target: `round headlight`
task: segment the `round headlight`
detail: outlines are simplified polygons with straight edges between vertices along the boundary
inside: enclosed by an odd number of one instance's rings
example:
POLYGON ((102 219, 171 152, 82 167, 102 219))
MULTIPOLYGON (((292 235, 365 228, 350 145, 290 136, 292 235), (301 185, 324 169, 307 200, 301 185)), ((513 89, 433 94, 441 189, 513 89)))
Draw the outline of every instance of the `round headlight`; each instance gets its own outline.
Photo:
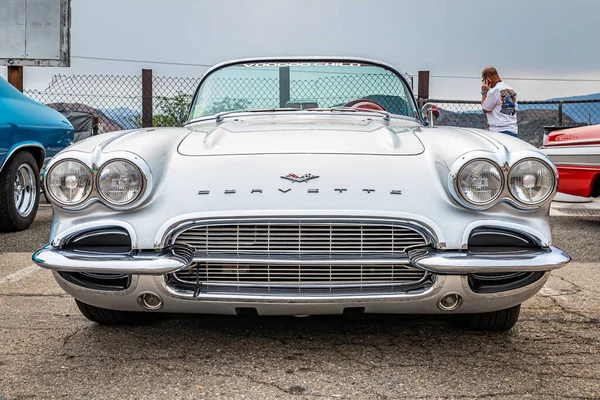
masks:
POLYGON ((142 192, 143 188, 143 181, 142 174, 138 168, 130 162, 121 160, 109 162, 102 167, 98 175, 98 191, 103 198, 109 203, 116 205, 126 205, 136 200, 142 192))
POLYGON ((541 161, 532 159, 519 162, 512 169, 509 175, 509 189, 511 194, 519 201, 523 203, 532 205, 544 202, 555 189, 555 175, 552 169, 545 163, 541 161))
POLYGON ((76 205, 86 200, 92 190, 92 176, 90 170, 83 164, 77 161, 61 161, 51 168, 46 177, 47 182, 46 185, 49 193, 54 200, 65 205, 76 205))
POLYGON ((503 175, 497 166, 490 162, 483 160, 474 160, 463 166, 459 173, 457 187, 461 196, 468 202, 477 205, 484 205, 493 201, 499 196, 503 189, 503 175))

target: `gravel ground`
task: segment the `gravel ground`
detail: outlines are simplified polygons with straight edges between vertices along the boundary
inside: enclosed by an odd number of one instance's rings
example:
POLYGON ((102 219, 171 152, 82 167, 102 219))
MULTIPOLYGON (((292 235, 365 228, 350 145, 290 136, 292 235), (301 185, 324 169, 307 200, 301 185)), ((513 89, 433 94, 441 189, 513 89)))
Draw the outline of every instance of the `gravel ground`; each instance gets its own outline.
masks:
POLYGON ((262 317, 172 316, 146 327, 101 327, 90 322, 80 315, 72 299, 61 291, 47 271, 31 266, 30 253, 47 242, 51 218, 50 210, 43 208, 31 230, 0 237, 0 399, 50 398, 249 399, 295 398, 362 399, 435 398, 439 399, 504 398, 600 398, 600 249, 597 245, 600 234, 600 218, 565 216, 551 218, 556 244, 572 255, 575 260, 568 267, 554 271, 544 290, 524 304, 519 325, 508 333, 474 332, 455 328, 443 317, 389 316, 280 318, 262 317))

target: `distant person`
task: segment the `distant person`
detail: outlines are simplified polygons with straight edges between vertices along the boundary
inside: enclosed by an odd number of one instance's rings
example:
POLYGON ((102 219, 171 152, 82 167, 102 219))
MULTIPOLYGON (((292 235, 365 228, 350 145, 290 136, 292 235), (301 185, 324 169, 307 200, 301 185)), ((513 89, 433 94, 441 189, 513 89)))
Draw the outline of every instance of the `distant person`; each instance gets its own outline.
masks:
POLYGON ((490 130, 506 134, 514 137, 518 137, 517 117, 518 106, 517 101, 517 94, 512 88, 502 81, 497 71, 494 67, 486 67, 482 72, 481 102, 483 111, 486 115, 490 130))

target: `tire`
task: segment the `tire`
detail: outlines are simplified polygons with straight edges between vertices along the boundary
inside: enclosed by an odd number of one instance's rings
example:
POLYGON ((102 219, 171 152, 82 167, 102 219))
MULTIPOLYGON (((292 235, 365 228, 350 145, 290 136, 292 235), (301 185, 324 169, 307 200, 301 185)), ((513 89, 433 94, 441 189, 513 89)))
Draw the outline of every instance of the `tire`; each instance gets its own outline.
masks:
POLYGON ((476 330, 505 331, 509 330, 515 326, 519 318, 521 306, 520 304, 510 308, 492 312, 473 314, 467 314, 459 316, 459 324, 463 327, 476 330))
POLYGON ((36 161, 31 153, 23 151, 13 156, 6 164, 0 173, 0 231, 9 232, 21 231, 28 228, 34 220, 37 212, 40 198, 40 186, 39 169, 36 161), (20 193, 18 200, 16 193, 20 193))
POLYGON ((106 309, 90 305, 77 300, 75 300, 80 312, 90 321, 103 325, 116 325, 120 324, 127 325, 138 325, 150 323, 158 319, 158 315, 153 313, 135 312, 122 311, 106 309))

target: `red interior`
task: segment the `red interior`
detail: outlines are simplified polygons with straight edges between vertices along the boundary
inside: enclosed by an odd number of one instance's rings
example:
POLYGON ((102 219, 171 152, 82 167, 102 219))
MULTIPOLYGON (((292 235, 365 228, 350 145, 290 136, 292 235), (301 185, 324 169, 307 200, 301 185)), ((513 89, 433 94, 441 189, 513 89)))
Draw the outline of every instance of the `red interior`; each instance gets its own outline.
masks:
POLYGON ((364 109, 382 111, 386 111, 385 108, 376 102, 371 100, 365 99, 357 99, 359 100, 354 100, 344 105, 346 107, 351 107, 360 109, 364 109))

